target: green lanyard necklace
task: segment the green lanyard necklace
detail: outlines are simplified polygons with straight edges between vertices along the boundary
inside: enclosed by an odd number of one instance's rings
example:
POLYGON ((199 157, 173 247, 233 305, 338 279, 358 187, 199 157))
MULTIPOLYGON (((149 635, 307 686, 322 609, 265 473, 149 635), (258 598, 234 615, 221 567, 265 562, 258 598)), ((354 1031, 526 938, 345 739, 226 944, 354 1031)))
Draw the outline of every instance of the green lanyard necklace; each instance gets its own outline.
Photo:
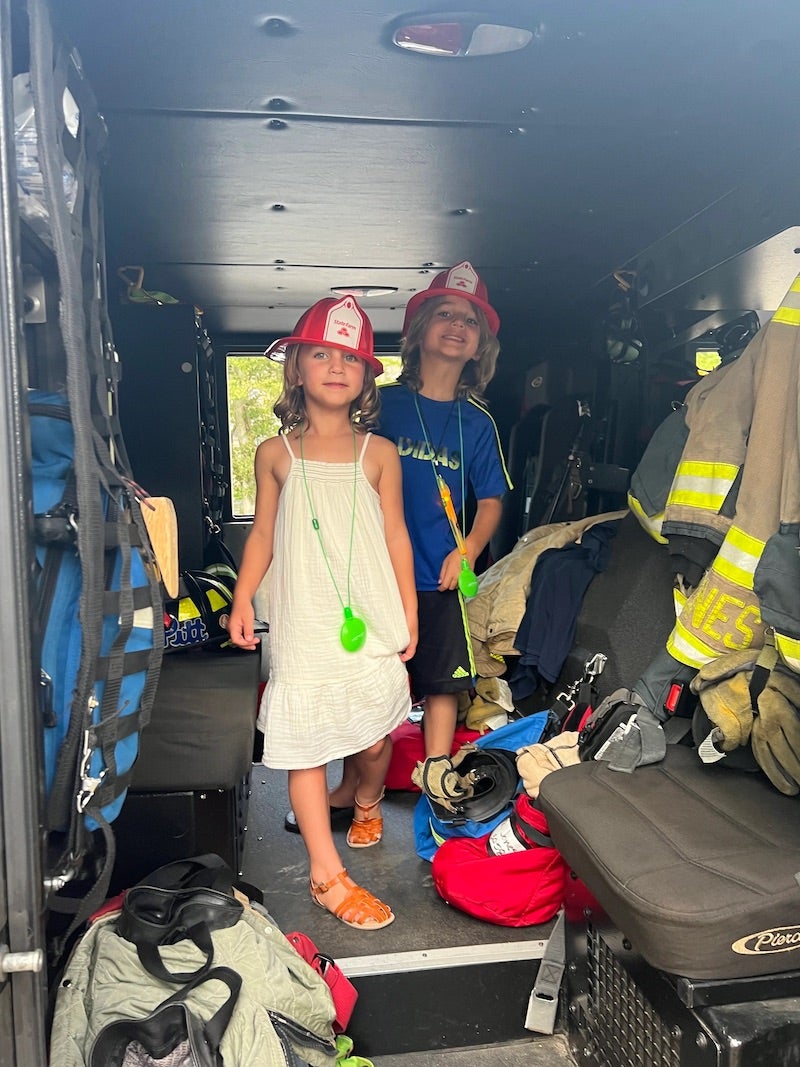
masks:
MULTIPOLYGON (((460 527, 453 503, 450 488, 437 470, 436 460, 427 426, 418 402, 417 392, 413 392, 413 398, 418 417, 430 456, 430 460, 440 498, 451 528, 457 548, 461 556, 461 568, 458 579, 458 589, 465 598, 474 597, 478 591, 478 580, 469 563, 465 542, 465 531, 460 527)), ((462 509, 465 498, 465 481, 463 435, 461 402, 458 396, 453 402, 456 406, 459 435, 461 491, 462 509)))
POLYGON ((340 641, 345 651, 356 652, 364 645, 366 637, 366 624, 360 617, 353 615, 350 605, 350 582, 356 508, 357 474, 358 461, 355 430, 353 430, 354 473, 353 484, 353 497, 347 570, 347 603, 342 597, 332 571, 322 538, 319 521, 316 515, 305 471, 302 428, 299 433, 301 466, 303 481, 311 515, 312 525, 317 537, 327 569, 343 611, 344 619, 339 632, 340 641))

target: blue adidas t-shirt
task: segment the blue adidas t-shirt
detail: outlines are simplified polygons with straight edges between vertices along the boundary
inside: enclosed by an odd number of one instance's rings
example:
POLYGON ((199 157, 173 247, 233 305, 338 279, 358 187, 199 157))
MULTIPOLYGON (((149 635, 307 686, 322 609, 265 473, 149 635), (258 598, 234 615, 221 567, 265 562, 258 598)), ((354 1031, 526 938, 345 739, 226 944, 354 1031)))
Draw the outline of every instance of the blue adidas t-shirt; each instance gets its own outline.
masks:
POLYGON ((500 496, 511 486, 503 456, 496 424, 486 409, 473 400, 435 401, 415 393, 403 384, 392 382, 380 387, 381 409, 378 433, 392 440, 397 446, 401 460, 405 517, 413 547, 416 584, 418 590, 436 590, 442 562, 455 546, 455 541, 439 495, 433 464, 450 488, 454 507, 461 520, 462 504, 462 464, 464 488, 473 491, 476 500, 500 496))

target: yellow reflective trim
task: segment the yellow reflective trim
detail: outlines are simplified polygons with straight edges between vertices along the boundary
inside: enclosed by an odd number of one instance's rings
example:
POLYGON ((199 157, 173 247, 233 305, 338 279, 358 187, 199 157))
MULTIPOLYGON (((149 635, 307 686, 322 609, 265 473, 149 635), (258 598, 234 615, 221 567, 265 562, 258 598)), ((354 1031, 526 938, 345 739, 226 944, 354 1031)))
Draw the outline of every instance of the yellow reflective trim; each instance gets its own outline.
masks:
POLYGON ((673 600, 676 618, 679 618, 687 602, 687 597, 681 590, 676 587, 673 587, 673 600))
POLYGON ((638 500, 629 492, 628 495, 628 504, 642 527, 653 539, 662 544, 668 544, 668 539, 661 534, 661 529, 664 516, 664 511, 660 512, 652 516, 647 515, 638 500))
POLYGON ((667 503, 667 507, 680 505, 706 511, 719 512, 727 496, 727 491, 719 495, 713 495, 703 492, 687 490, 673 490, 670 493, 667 503))
POLYGON ((800 274, 798 274, 790 287, 788 291, 789 293, 794 292, 800 293, 800 274))
POLYGON ((728 544, 732 545, 740 553, 749 555, 757 561, 762 555, 765 545, 764 541, 750 534, 736 526, 731 526, 727 533, 723 547, 728 544))
MULTIPOLYGON (((201 617, 200 610, 191 597, 182 597, 178 603, 178 621, 182 622, 201 617)), ((206 591, 206 598, 210 606, 213 611, 218 611, 226 606, 230 601, 211 588, 206 591)))
POLYGON ((754 573, 765 547, 765 542, 747 533, 740 528, 732 526, 728 531, 721 547, 712 565, 712 570, 733 584, 743 589, 752 590, 754 582, 754 573))
POLYGON ((752 591, 754 583, 753 574, 755 567, 751 570, 738 566, 718 553, 711 566, 710 570, 725 579, 732 585, 744 590, 752 591))
POLYGON ((221 595, 211 588, 205 593, 210 606, 215 611, 222 609, 229 602, 221 595))
POLYGON ((686 665, 699 668, 716 658, 719 654, 691 633, 678 620, 667 642, 667 649, 673 657, 686 665))
POLYGON ((677 470, 677 477, 683 475, 714 480, 726 480, 731 484, 735 478, 739 469, 737 465, 723 462, 715 462, 695 460, 687 460, 680 463, 677 470))
POLYGON ((800 325, 800 309, 790 308, 782 305, 774 314, 772 321, 796 327, 800 325))
POLYGON ((178 622, 184 622, 199 617, 199 610, 192 599, 189 597, 183 597, 178 602, 178 622))
POLYGON ((680 463, 671 488, 667 505, 680 505, 718 512, 727 496, 738 474, 739 468, 735 465, 724 463, 712 463, 701 461, 688 461, 680 463))
POLYGON ((783 662, 794 671, 800 672, 800 641, 787 637, 776 632, 775 635, 775 642, 776 648, 783 662))

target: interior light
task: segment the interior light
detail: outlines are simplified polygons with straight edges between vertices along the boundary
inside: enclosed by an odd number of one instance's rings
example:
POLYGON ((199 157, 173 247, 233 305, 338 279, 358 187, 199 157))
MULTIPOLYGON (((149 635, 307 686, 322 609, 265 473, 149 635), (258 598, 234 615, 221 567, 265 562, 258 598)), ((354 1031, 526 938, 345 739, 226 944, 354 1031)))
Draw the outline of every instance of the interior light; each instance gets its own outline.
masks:
POLYGON ((392 40, 397 47, 424 54, 445 57, 469 57, 491 55, 515 51, 523 48, 533 39, 534 31, 512 26, 484 22, 481 14, 444 13, 440 15, 431 15, 423 22, 404 23, 398 26, 393 33, 392 40))
POLYGON ((391 286, 363 286, 355 285, 353 286, 341 286, 331 287, 331 292, 338 296, 345 296, 350 295, 361 298, 389 294, 397 292, 397 287, 391 286))

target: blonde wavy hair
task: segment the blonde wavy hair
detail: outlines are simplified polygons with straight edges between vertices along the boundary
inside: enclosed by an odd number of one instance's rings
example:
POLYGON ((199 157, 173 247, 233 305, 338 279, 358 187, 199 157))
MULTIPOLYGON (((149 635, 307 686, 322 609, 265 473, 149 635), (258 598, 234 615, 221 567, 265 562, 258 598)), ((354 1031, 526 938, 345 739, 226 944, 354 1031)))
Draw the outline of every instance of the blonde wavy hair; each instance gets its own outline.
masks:
MULTIPOLYGON (((500 348, 499 342, 489 329, 487 317, 482 309, 472 304, 475 316, 481 327, 476 359, 471 360, 463 367, 456 395, 481 400, 486 387, 494 375, 500 348)), ((400 352, 402 367, 398 380, 418 392, 421 387, 420 365, 421 359, 420 348, 423 337, 437 309, 448 297, 430 297, 424 302, 411 322, 406 336, 402 339, 400 352)))
MULTIPOLYGON (((305 429, 308 424, 303 387, 298 383, 299 375, 298 361, 301 344, 288 345, 283 368, 283 390, 272 408, 281 425, 281 432, 285 434, 297 428, 305 429)), ((376 383, 375 371, 365 360, 364 365, 364 378, 361 393, 350 406, 349 416, 352 423, 363 432, 374 429, 377 425, 380 405, 376 383)))

